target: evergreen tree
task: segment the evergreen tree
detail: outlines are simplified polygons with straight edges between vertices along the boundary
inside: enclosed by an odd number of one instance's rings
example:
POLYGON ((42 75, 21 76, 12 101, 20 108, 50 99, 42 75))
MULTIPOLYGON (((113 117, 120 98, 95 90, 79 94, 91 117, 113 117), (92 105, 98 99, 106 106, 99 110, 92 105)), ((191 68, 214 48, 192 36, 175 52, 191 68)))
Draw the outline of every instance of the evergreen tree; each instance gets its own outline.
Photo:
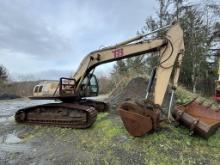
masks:
POLYGON ((8 73, 6 68, 2 65, 0 65, 0 83, 5 83, 3 82, 7 81, 8 77, 8 73))

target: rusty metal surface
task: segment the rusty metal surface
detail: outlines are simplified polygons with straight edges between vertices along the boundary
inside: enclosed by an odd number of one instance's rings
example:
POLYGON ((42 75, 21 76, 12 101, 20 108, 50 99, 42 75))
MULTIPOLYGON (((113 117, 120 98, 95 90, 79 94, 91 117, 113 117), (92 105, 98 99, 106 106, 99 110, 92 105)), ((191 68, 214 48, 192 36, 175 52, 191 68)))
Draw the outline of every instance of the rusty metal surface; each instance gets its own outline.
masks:
POLYGON ((78 104, 68 103, 50 103, 52 104, 47 104, 36 106, 26 108, 18 110, 15 115, 15 118, 16 122, 20 123, 41 124, 46 125, 50 125, 62 127, 77 128, 85 128, 89 127, 95 122, 97 115, 97 111, 92 107, 78 104))
POLYGON ((118 109, 119 112, 125 127, 129 133, 133 136, 142 136, 147 132, 151 131, 153 128, 153 123, 151 118, 150 117, 146 117, 132 112, 126 111, 122 109, 118 109))
POLYGON ((133 101, 126 101, 119 105, 118 110, 119 113, 125 127, 128 132, 133 136, 142 136, 149 132, 150 132, 158 128, 159 126, 159 116, 160 114, 158 110, 155 110, 151 108, 153 107, 148 108, 143 106, 143 104, 140 104, 133 101))
POLYGON ((220 125, 220 111, 212 109, 213 108, 203 106, 201 103, 198 103, 194 100, 184 105, 179 105, 175 107, 174 114, 176 120, 190 128, 190 134, 192 134, 195 132, 199 134, 204 137, 208 138, 209 136, 213 134, 220 125))

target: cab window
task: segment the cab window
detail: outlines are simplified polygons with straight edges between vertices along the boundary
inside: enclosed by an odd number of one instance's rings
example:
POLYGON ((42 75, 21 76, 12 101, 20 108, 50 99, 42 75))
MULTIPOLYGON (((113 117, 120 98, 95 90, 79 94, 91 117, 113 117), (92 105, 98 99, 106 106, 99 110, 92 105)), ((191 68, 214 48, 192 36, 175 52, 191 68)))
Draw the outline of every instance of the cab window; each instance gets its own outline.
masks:
POLYGON ((39 86, 36 86, 34 90, 35 93, 37 93, 39 88, 39 86))
POLYGON ((43 86, 40 86, 38 92, 42 92, 43 86))

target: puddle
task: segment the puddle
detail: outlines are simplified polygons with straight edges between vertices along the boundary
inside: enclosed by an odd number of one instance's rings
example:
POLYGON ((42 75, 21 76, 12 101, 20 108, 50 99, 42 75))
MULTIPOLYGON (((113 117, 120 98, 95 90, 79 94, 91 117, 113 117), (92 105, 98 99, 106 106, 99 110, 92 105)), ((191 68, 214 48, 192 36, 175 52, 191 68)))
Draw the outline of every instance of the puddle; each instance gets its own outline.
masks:
POLYGON ((15 121, 15 117, 14 116, 10 116, 9 118, 8 116, 8 121, 11 121, 9 122, 14 121, 15 121))
POLYGON ((0 117, 0 123, 8 121, 8 117, 0 117))
POLYGON ((7 144, 0 144, 0 151, 11 152, 30 152, 30 150, 31 148, 22 144, 9 144, 11 145, 7 144))
POLYGON ((16 136, 17 135, 12 134, 8 134, 6 137, 4 142, 7 144, 15 144, 21 142, 21 139, 16 136))
POLYGON ((13 134, 9 134, 5 136, 0 136, 0 151, 3 152, 8 152, 15 153, 20 152, 24 153, 25 151, 25 153, 29 153, 31 149, 31 147, 26 145, 27 144, 19 144, 22 140, 15 135, 13 134))
POLYGON ((14 116, 1 117, 0 115, 0 125, 8 125, 14 122, 15 122, 14 116))

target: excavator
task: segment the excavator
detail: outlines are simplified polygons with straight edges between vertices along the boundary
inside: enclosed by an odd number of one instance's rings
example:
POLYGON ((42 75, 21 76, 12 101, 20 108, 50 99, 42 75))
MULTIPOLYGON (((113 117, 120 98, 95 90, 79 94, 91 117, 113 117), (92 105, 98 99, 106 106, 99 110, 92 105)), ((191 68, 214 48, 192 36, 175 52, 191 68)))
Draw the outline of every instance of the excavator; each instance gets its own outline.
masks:
POLYGON ((69 78, 61 77, 59 82, 43 82, 34 87, 32 99, 60 100, 60 102, 40 105, 24 108, 17 111, 15 115, 15 120, 19 123, 39 124, 73 128, 88 128, 95 122, 98 112, 105 111, 108 107, 106 103, 100 101, 96 101, 88 98, 92 96, 97 96, 99 91, 98 82, 94 72, 95 68, 99 65, 110 62, 154 52, 159 52, 157 55, 157 63, 153 69, 147 86, 146 83, 147 93, 146 98, 141 101, 129 100, 120 104, 117 109, 127 131, 134 136, 142 136, 147 133, 159 129, 161 106, 163 102, 166 91, 171 78, 172 80, 172 91, 169 105, 168 118, 173 119, 171 109, 173 103, 173 99, 180 72, 180 67, 184 52, 183 30, 178 22, 175 22, 170 25, 154 31, 148 34, 140 35, 115 45, 96 50, 88 54, 82 61, 74 75, 69 78), (152 34, 160 30, 166 31, 165 35, 151 39, 146 38, 152 34))

